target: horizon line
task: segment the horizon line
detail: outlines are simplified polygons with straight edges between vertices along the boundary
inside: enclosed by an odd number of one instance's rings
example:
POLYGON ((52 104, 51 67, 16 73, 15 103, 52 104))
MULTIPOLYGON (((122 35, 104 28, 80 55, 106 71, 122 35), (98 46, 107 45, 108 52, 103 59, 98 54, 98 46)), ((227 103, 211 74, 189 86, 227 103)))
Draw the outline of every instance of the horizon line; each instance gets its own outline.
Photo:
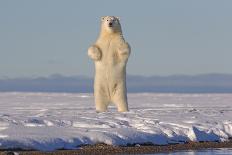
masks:
MULTIPOLYGON (((149 78, 154 77, 179 77, 186 77, 203 76, 210 76, 208 75, 215 76, 221 75, 224 76, 232 76, 232 73, 222 73, 212 72, 210 73, 205 73, 189 74, 181 74, 183 73, 177 74, 161 75, 148 75, 132 74, 127 74, 127 76, 134 77, 132 76, 137 77, 149 78)), ((54 74, 44 75, 39 75, 25 76, 21 76, 13 77, 2 75, 4 76, 0 76, 0 80, 19 79, 31 79, 44 78, 61 77, 66 78, 71 77, 75 78, 74 77, 91 78, 95 77, 94 76, 82 75, 66 75, 59 73, 52 73, 54 74)))

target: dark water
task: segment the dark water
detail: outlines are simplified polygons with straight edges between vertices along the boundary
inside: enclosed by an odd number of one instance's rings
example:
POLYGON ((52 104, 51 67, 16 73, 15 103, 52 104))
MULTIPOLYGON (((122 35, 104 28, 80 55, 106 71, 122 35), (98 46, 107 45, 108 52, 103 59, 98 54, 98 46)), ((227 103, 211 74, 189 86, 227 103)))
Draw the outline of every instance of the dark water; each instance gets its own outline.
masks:
POLYGON ((209 149, 203 150, 183 151, 177 152, 167 153, 163 153, 149 154, 145 154, 148 155, 232 155, 232 148, 224 148, 220 149, 209 149))

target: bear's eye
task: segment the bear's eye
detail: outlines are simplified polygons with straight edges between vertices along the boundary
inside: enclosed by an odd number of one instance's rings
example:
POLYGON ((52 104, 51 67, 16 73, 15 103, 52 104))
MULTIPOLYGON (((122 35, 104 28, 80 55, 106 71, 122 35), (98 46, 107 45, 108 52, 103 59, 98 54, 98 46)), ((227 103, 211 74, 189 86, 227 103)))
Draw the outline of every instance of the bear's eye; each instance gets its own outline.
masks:
POLYGON ((107 19, 107 21, 108 21, 108 20, 107 19))

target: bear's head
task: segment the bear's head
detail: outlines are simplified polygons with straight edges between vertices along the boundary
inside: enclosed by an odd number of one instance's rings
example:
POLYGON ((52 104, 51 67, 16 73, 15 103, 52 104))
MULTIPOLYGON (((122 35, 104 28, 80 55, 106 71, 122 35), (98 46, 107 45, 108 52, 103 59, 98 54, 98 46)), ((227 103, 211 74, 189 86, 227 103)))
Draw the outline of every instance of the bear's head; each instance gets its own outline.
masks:
POLYGON ((114 33, 121 32, 121 26, 119 21, 119 17, 111 16, 105 16, 101 18, 102 24, 102 29, 108 33, 114 33))

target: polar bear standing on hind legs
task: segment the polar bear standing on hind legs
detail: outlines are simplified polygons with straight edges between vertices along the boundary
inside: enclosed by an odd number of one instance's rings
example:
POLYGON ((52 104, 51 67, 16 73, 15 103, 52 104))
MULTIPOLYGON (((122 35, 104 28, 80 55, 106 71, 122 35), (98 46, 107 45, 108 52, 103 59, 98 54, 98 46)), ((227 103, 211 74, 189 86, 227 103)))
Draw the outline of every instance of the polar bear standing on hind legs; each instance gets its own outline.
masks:
POLYGON ((116 104, 119 112, 123 112, 128 111, 127 93, 126 82, 126 67, 127 61, 131 51, 128 43, 124 40, 119 19, 118 17, 112 16, 106 16, 101 18, 101 29, 100 34, 97 40, 88 50, 88 56, 94 61, 95 65, 94 93, 96 109, 97 112, 102 112, 106 111, 108 106, 111 102, 116 104))

